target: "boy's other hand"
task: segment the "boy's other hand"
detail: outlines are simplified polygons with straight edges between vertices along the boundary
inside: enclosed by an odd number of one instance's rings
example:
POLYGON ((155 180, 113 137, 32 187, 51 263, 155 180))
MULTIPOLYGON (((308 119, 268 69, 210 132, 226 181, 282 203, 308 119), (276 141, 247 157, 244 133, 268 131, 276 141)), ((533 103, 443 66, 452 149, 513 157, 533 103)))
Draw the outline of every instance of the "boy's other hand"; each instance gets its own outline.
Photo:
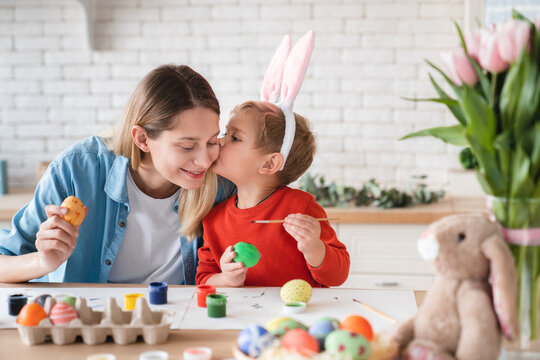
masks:
POLYGON ((222 273, 223 279, 225 282, 225 286, 238 287, 243 286, 245 281, 248 269, 244 266, 242 262, 234 262, 234 258, 236 257, 236 253, 233 250, 233 246, 228 246, 222 255, 220 259, 220 266, 222 273))

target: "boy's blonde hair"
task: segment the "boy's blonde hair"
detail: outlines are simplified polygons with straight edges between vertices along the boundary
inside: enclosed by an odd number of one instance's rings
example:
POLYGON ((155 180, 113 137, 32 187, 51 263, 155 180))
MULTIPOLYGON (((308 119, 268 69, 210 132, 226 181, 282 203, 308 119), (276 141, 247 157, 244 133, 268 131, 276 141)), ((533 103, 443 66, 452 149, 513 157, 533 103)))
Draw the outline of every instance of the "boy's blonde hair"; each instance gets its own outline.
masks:
MULTIPOLYGON (((270 102, 258 101, 247 101, 235 107, 230 114, 245 114, 253 117, 257 123, 258 133, 258 137, 256 141, 256 147, 266 153, 280 152, 285 130, 285 120, 284 115, 280 108, 270 102)), ((279 182, 279 186, 287 185, 295 181, 311 166, 316 149, 316 141, 308 122, 305 118, 295 113, 296 129, 293 143, 286 162, 284 168, 276 174, 279 182)))
MULTIPOLYGON (((177 117, 181 112, 198 107, 202 107, 214 111, 219 117, 220 111, 219 103, 212 88, 205 78, 188 66, 182 65, 162 65, 145 76, 135 89, 124 110, 118 127, 107 141, 109 148, 117 154, 130 158, 132 170, 137 170, 139 166, 144 153, 134 143, 131 134, 131 130, 134 125, 139 125, 145 130, 148 137, 154 139, 159 137, 163 131, 170 130, 175 127, 177 117)), ((208 170, 199 189, 191 190, 181 190, 179 198, 179 216, 181 224, 181 234, 186 236, 191 240, 202 233, 201 220, 211 208, 215 199, 217 190, 217 176, 208 170)))

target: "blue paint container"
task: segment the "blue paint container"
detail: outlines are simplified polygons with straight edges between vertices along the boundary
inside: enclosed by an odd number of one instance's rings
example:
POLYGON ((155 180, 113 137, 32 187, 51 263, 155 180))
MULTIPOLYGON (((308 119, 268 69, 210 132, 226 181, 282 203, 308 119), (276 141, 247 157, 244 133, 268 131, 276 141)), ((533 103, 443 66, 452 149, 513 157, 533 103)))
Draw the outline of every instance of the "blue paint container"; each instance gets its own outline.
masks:
POLYGON ((167 302, 167 296, 168 284, 165 282, 153 282, 149 284, 149 296, 150 304, 159 305, 168 303, 167 302))

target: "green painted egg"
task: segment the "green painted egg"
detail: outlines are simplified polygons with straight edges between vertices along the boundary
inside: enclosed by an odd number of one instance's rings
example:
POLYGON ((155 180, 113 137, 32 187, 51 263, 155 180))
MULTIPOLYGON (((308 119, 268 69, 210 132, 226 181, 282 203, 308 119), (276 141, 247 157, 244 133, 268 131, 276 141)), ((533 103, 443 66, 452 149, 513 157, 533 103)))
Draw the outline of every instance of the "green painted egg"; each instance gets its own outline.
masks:
POLYGON ((307 327, 303 324, 295 320, 291 319, 290 320, 284 321, 280 323, 271 331, 270 332, 275 335, 275 336, 280 338, 286 333, 290 330, 295 329, 300 329, 307 330, 307 327))
POLYGON ((269 321, 265 324, 265 328, 270 332, 272 332, 280 326, 280 324, 281 324, 288 321, 293 320, 292 318, 288 317, 278 317, 269 321))
POLYGON ((245 267, 249 268, 255 266, 258 262, 261 257, 261 255, 257 248, 253 245, 249 243, 243 242, 237 242, 233 247, 233 249, 236 254, 234 261, 243 263, 245 267))
POLYGON ((351 356, 352 360, 364 360, 368 358, 370 353, 370 347, 369 343, 364 336, 345 330, 337 330, 332 332, 326 337, 325 344, 325 348, 327 352, 342 355, 346 355, 351 356))

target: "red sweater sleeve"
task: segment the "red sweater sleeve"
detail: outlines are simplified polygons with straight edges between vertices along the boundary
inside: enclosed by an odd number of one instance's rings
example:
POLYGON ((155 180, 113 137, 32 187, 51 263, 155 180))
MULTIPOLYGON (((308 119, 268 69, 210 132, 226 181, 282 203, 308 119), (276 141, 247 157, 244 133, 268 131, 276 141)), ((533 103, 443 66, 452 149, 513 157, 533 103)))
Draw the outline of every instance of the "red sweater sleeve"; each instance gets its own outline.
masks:
MULTIPOLYGON (((338 286, 344 283, 348 277, 350 265, 350 257, 345 245, 338 240, 335 231, 330 225, 328 221, 321 221, 321 239, 324 243, 326 248, 326 253, 322 265, 316 268, 312 267, 308 264, 307 265, 314 279, 324 286, 338 286)), ((327 215, 323 208, 313 199, 309 204, 305 213, 316 218, 326 218, 327 215)))
MULTIPOLYGON (((214 259, 214 256, 209 246, 207 244, 212 240, 209 238, 212 234, 206 233, 202 236, 204 237, 204 242, 203 246, 198 249, 198 265, 196 275, 196 285, 205 284, 210 277, 217 273, 221 273, 221 269, 214 259)), ((203 219, 203 229, 205 222, 203 219)))

